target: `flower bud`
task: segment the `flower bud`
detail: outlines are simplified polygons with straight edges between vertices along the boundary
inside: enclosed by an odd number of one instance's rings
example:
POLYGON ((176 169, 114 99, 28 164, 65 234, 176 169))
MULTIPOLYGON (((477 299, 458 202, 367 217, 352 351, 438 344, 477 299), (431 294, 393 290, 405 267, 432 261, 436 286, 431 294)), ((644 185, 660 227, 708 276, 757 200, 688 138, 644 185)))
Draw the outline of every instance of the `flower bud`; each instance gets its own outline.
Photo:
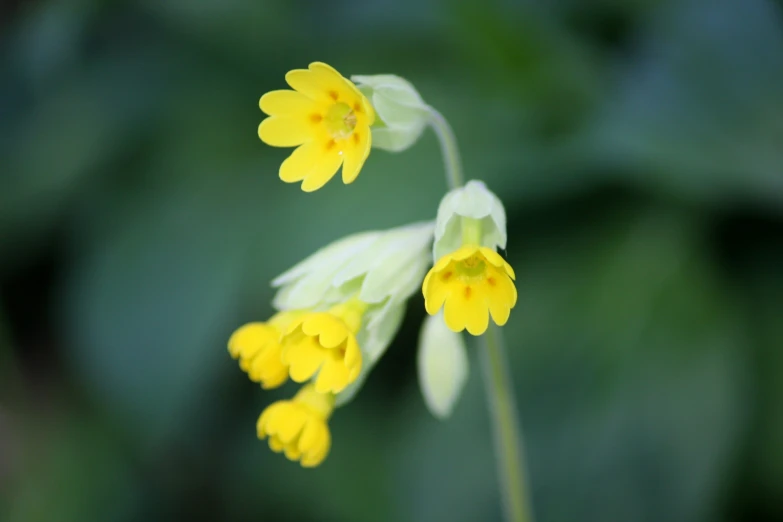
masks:
POLYGON ((376 113, 376 120, 371 128, 372 136, 372 146, 378 148, 394 152, 398 152, 407 149, 417 141, 427 124, 429 116, 429 108, 414 87, 407 81, 397 76, 385 74, 368 76, 352 76, 352 80, 356 83, 359 89, 370 101, 376 113))
POLYGON ((429 316, 424 321, 420 337, 418 356, 418 371, 420 384, 425 403, 432 414, 440 420, 449 417, 467 380, 469 372, 469 364, 464 341, 461 335, 448 328, 441 314, 429 316))

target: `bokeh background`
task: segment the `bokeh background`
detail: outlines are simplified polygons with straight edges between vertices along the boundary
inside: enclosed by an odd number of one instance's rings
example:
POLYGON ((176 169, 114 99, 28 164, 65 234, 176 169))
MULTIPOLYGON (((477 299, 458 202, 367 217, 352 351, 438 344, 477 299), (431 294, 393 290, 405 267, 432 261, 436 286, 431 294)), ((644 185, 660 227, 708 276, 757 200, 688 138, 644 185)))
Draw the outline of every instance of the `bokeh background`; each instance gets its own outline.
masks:
POLYGON ((255 437, 255 418, 268 403, 291 394, 293 387, 266 393, 246 379, 226 352, 226 339, 237 326, 270 315, 270 279, 318 247, 349 233, 433 218, 445 186, 436 139, 430 131, 403 155, 374 150, 357 182, 347 188, 338 181, 311 195, 277 180, 277 167, 289 151, 267 147, 257 139, 260 94, 284 86, 284 73, 321 59, 345 74, 395 73, 407 77, 450 120, 460 140, 467 176, 484 180, 504 199, 509 216, 509 259, 517 271, 520 300, 505 330, 526 441, 535 509, 539 521, 783 521, 783 12, 780 3, 762 0, 593 0, 511 1, 491 0, 138 0, 13 0, 0 5, 0 519, 4 522, 245 521, 470 522, 501 520, 488 421, 476 353, 468 385, 450 421, 438 422, 426 412, 416 380, 415 355, 424 302, 413 296, 401 332, 357 399, 332 417, 333 451, 321 468, 306 471, 273 453, 255 437))

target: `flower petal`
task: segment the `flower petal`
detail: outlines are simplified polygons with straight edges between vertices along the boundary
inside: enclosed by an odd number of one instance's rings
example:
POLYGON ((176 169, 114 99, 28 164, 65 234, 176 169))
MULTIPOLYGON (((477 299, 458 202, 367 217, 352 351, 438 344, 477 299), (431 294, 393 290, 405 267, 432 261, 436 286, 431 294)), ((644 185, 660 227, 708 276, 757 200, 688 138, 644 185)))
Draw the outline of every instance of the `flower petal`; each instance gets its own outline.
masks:
POLYGON ((280 409, 277 414, 270 420, 269 433, 277 436, 283 443, 287 444, 293 440, 301 431, 308 419, 308 415, 305 410, 288 402, 286 409, 280 409))
POLYGON ((233 358, 245 357, 249 357, 253 355, 262 348, 268 337, 268 333, 270 328, 266 323, 258 322, 252 322, 244 325, 235 331, 231 336, 228 342, 228 350, 233 358))
POLYGON ((487 330, 489 322, 489 312, 486 292, 483 285, 474 285, 476 286, 467 287, 462 296, 464 299, 464 305, 467 309, 466 316, 466 328, 471 335, 481 335, 487 330), (468 298, 467 288, 470 288, 470 294, 468 298))
POLYGON ((312 336, 318 336, 319 344, 323 347, 328 349, 335 348, 345 340, 349 333, 348 329, 344 322, 338 318, 326 313, 319 313, 308 316, 302 324, 302 330, 305 335, 312 336))
POLYGON ((460 261, 469 258, 481 249, 477 246, 468 244, 461 247, 457 250, 448 255, 452 260, 456 261, 460 261))
POLYGON ((309 142, 298 147, 282 164, 279 171, 279 176, 282 181, 289 183, 297 182, 303 180, 309 173, 321 157, 321 148, 316 142, 309 142))
POLYGON ((268 433, 268 427, 270 419, 276 415, 275 411, 285 407, 286 401, 277 401, 266 408, 259 417, 257 424, 257 432, 259 438, 264 438, 268 433))
POLYGON ((323 90, 311 72, 306 69, 296 69, 288 72, 285 77, 286 82, 296 91, 315 101, 325 101, 323 90))
POLYGON ((339 155, 339 151, 333 149, 328 153, 322 155, 320 159, 311 169, 301 186, 302 190, 306 192, 312 192, 321 188, 335 175, 344 159, 339 155))
POLYGON ((442 271, 450 264, 452 260, 451 253, 443 256, 436 262, 432 268, 432 272, 438 272, 442 271))
POLYGON ((304 180, 302 191, 311 192, 320 188, 334 176, 342 161, 342 157, 336 147, 329 148, 326 144, 319 141, 311 141, 300 146, 282 163, 279 173, 280 179, 290 183, 304 180))
POLYGON ((304 453, 310 450, 318 438, 318 429, 320 422, 311 416, 308 420, 303 429, 298 441, 298 446, 301 452, 304 453))
POLYGON ((250 362, 247 370, 249 378, 255 382, 260 382, 264 388, 270 388, 275 387, 285 381, 287 374, 287 367, 281 362, 281 351, 279 345, 270 345, 250 362))
POLYGON ((284 451, 286 458, 292 461, 298 461, 303 453, 299 449, 298 445, 298 441, 295 440, 285 446, 284 451))
POLYGON ((489 315, 485 292, 479 291, 473 286, 463 286, 451 293, 445 303, 444 318, 447 325, 452 331, 458 332, 467 328, 472 335, 480 335, 485 331, 488 325, 489 315))
POLYGON ((353 335, 349 335, 346 342, 345 350, 344 363, 346 367, 353 369, 357 368, 361 369, 362 360, 360 348, 354 336, 353 335))
POLYGON ((261 385, 263 389, 271 389, 276 388, 280 386, 285 383, 288 378, 288 369, 284 367, 280 368, 274 373, 268 372, 261 381, 261 385))
POLYGON ((283 361, 289 364, 289 371, 291 379, 297 382, 304 382, 311 378, 322 364, 327 357, 327 351, 319 346, 314 339, 307 337, 296 344, 285 346, 283 352, 283 361))
POLYGON ((271 389, 281 385, 288 379, 288 366, 282 363, 280 345, 275 344, 273 345, 268 345, 252 362, 249 368, 248 375, 252 381, 261 383, 262 388, 267 389, 271 389))
POLYGON ((265 113, 269 115, 282 116, 301 116, 306 119, 312 113, 318 112, 319 107, 314 101, 301 93, 291 90, 277 90, 266 93, 262 96, 259 102, 260 109, 265 113))
POLYGON ((269 446, 272 451, 279 453, 284 449, 285 445, 280 439, 275 436, 271 436, 269 440, 269 446))
POLYGON ((441 277, 441 273, 435 273, 433 268, 424 283, 425 308, 428 314, 433 315, 437 313, 443 305, 446 300, 452 293, 452 287, 457 283, 453 281, 449 283, 443 281, 441 277))
POLYGON ((344 150, 344 162, 342 172, 342 180, 344 184, 350 184, 357 178, 359 173, 371 150, 371 133, 369 128, 359 128, 358 125, 349 139, 349 143, 344 150))
POLYGON ((487 289, 489 306, 493 321, 500 326, 505 325, 509 317, 511 308, 515 306, 517 299, 517 291, 514 284, 507 274, 500 270, 495 270, 490 276, 487 281, 487 289))
POLYGON ((329 358, 322 366, 315 381, 315 390, 319 393, 338 393, 344 389, 350 382, 350 372, 341 359, 329 358))
POLYGON ((276 452, 284 452, 288 460, 300 460, 303 467, 312 467, 320 464, 329 452, 331 441, 327 420, 334 408, 334 399, 332 395, 318 394, 311 383, 301 389, 292 400, 278 401, 266 408, 257 421, 257 431, 260 439, 269 437, 269 447, 276 452))
POLYGON ((460 332, 464 330, 466 322, 464 310, 456 300, 447 300, 444 305, 444 319, 448 327, 455 332, 460 332))
POLYGON ((506 273, 512 280, 515 279, 515 274, 513 268, 495 251, 486 247, 481 247, 480 249, 481 253, 489 263, 499 268, 502 267, 506 273))
POLYGON ((299 448, 303 453, 300 464, 304 467, 313 467, 319 465, 327 455, 329 451, 331 443, 330 433, 326 423, 311 421, 301 435, 299 448))
POLYGON ((283 147, 288 147, 297 146, 312 140, 314 136, 314 132, 311 123, 305 118, 297 116, 270 116, 262 121, 258 129, 258 134, 261 140, 270 146, 283 147))
POLYGON ((308 70, 301 69, 293 70, 287 73, 285 78, 287 83, 295 90, 313 100, 322 102, 351 101, 355 95, 348 81, 329 65, 319 62, 310 63, 308 70))

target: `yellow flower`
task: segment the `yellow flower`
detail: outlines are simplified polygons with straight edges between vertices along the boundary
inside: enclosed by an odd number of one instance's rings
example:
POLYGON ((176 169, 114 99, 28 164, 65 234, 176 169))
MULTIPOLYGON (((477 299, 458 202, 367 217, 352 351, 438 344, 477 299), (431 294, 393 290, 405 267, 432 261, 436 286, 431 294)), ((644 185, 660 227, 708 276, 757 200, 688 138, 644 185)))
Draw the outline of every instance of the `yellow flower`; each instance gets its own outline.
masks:
POLYGON ((440 258, 425 277, 422 288, 425 299, 425 308, 430 315, 436 314, 445 303, 444 319, 447 325, 452 331, 459 332, 465 329, 473 335, 480 335, 487 330, 490 312, 495 323, 501 326, 507 322, 511 309, 516 304, 517 292, 513 282, 515 276, 512 267, 496 252, 488 248, 474 245, 465 245, 455 251, 440 258))
POLYGON ((293 399, 275 402, 264 410, 257 422, 257 433, 259 438, 263 439, 269 436, 269 446, 275 453, 283 451, 289 460, 299 461, 303 467, 314 467, 319 465, 328 454, 332 442, 327 422, 333 410, 335 400, 333 394, 318 394, 312 385, 307 385, 300 390, 293 399))
POLYGON ((281 180, 291 183, 302 181, 301 189, 306 192, 315 191, 328 182, 342 165, 342 178, 345 185, 354 182, 371 150, 371 136, 370 127, 376 118, 372 105, 356 86, 327 64, 314 62, 306 69, 292 70, 286 74, 286 81, 294 90, 278 90, 267 93, 260 98, 260 109, 270 116, 261 122, 258 131, 260 139, 271 146, 282 147, 298 147, 282 164, 279 173, 281 180))
POLYGON ((291 379, 300 383, 309 380, 317 373, 314 381, 315 389, 318 393, 338 393, 344 389, 358 377, 362 366, 362 354, 355 335, 359 328, 364 305, 357 300, 334 307, 328 312, 320 312, 310 313, 291 323, 282 340, 282 362, 288 365, 291 379))
POLYGON ((296 317, 300 316, 302 312, 281 312, 276 314, 267 322, 255 322, 246 324, 235 331, 228 341, 228 348, 231 355, 234 359, 239 359, 240 368, 247 373, 252 381, 259 382, 264 389, 274 388, 283 384, 288 378, 288 366, 282 362, 282 347, 280 343, 283 331, 296 317))

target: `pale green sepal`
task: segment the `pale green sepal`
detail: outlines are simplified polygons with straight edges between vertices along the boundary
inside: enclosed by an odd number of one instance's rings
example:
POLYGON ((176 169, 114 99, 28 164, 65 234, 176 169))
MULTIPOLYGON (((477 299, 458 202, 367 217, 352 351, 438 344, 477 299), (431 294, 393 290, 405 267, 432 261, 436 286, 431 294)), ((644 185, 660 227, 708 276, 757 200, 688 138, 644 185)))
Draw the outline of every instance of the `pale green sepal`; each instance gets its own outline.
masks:
POLYGON ((361 348, 363 360, 361 372, 357 379, 336 396, 336 407, 342 406, 354 398, 363 385, 367 377, 393 340, 398 330, 404 316, 405 308, 405 302, 395 303, 391 301, 384 304, 371 307, 365 317, 365 322, 357 335, 357 342, 361 348))
POLYGON ((429 261, 429 247, 435 225, 431 222, 424 222, 384 231, 359 233, 340 240, 320 250, 274 280, 271 285, 280 287, 273 301, 275 308, 282 310, 315 308, 344 301, 357 295, 363 301, 371 304, 380 303, 390 298, 396 302, 405 300, 419 288, 429 261))
POLYGON ((274 280, 272 284, 279 287, 272 304, 279 310, 305 309, 326 310, 331 305, 356 298, 369 305, 362 318, 362 323, 356 337, 362 352, 362 370, 358 379, 337 396, 337 406, 347 403, 359 389, 369 373, 391 343, 402 321, 406 300, 414 293, 420 290, 422 281, 430 264, 430 245, 433 236, 434 222, 422 222, 385 231, 367 232, 346 237, 321 249, 274 280))
POLYGON ((451 331, 446 325, 441 313, 434 316, 426 316, 420 336, 417 361, 419 381, 426 406, 436 418, 445 419, 450 416, 469 375, 469 364, 466 348, 462 335, 451 331))
POLYGON ((418 139, 427 125, 430 113, 430 109, 410 82, 394 75, 383 74, 368 76, 356 75, 351 78, 370 101, 376 113, 376 123, 371 127, 373 147, 395 152, 405 150, 414 144, 418 139))
POLYGON ((428 254, 433 235, 434 227, 432 221, 399 228, 388 232, 368 250, 371 258, 363 271, 365 273, 358 299, 368 303, 380 303, 390 297, 392 301, 402 301, 419 290, 430 263, 428 254))
POLYGON ((482 181, 471 180, 464 186, 453 190, 446 194, 439 205, 436 222, 433 246, 433 255, 435 262, 446 254, 453 252, 463 245, 463 218, 469 218, 480 222, 480 245, 493 249, 506 247, 507 240, 506 225, 506 216, 504 206, 498 197, 488 189, 482 181))
POLYGON ((345 237, 320 249, 310 256, 276 278, 271 283, 273 287, 281 287, 273 299, 273 306, 279 310, 302 309, 314 308, 320 303, 327 300, 325 296, 330 296, 336 300, 329 302, 336 302, 340 300, 333 287, 332 280, 354 257, 364 252, 381 237, 382 232, 364 232, 345 237))

